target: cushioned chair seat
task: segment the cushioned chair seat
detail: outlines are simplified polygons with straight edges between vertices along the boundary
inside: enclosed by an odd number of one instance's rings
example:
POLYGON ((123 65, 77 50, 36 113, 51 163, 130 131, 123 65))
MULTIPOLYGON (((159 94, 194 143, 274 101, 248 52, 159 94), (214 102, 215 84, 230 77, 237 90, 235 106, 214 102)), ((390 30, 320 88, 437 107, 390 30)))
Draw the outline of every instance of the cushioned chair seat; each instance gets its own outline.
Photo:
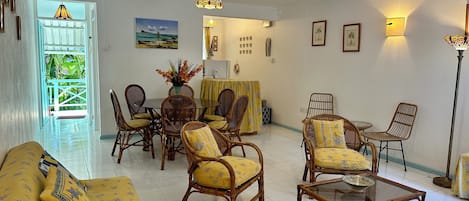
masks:
POLYGON ((314 150, 314 159, 315 165, 325 168, 341 169, 346 170, 363 170, 371 168, 371 163, 368 161, 366 159, 363 155, 356 151, 351 149, 337 148, 318 148, 314 150))
POLYGON ((204 114, 204 119, 210 121, 225 121, 225 117, 217 115, 210 114, 206 114, 205 116, 204 114))
POLYGON ((106 178, 86 180, 81 180, 81 183, 87 187, 87 191, 86 193, 89 200, 94 201, 94 200, 99 201, 112 201, 119 200, 134 201, 138 201, 139 199, 130 179, 126 177, 114 177, 112 178, 106 178))
MULTIPOLYGON (((151 114, 149 113, 137 113, 133 115, 134 119, 151 119, 151 114)), ((156 118, 160 118, 160 114, 156 112, 153 112, 153 117, 156 118)))
MULTIPOLYGON (((228 169, 225 166, 218 162, 206 162, 201 164, 194 172, 194 179, 199 185, 216 188, 226 189, 230 189, 230 177, 228 169)), ((233 167, 235 174, 235 186, 237 187, 252 178, 260 172, 261 166, 259 163, 249 159, 238 157, 228 156, 220 157, 229 163, 233 167)))
POLYGON ((208 123, 209 127, 214 128, 212 129, 222 130, 226 130, 228 127, 227 121, 213 121, 208 123))
POLYGON ((128 120, 127 123, 130 127, 134 128, 138 128, 143 127, 150 125, 150 122, 148 120, 144 119, 137 119, 135 120, 128 120))

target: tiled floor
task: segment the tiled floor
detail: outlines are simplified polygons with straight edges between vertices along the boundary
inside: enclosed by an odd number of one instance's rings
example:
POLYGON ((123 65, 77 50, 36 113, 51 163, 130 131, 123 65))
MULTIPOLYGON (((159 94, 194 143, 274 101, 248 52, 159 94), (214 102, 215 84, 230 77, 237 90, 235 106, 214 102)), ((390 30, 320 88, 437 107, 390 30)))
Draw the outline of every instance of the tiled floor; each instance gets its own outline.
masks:
MULTIPOLYGON (((160 171, 161 154, 159 138, 155 137, 156 151, 156 158, 152 159, 150 153, 143 152, 141 148, 134 147, 125 151, 121 164, 117 164, 116 157, 110 155, 113 143, 113 139, 99 140, 99 134, 86 127, 87 119, 65 119, 53 121, 37 138, 47 151, 62 162, 78 178, 83 179, 124 175, 131 178, 142 201, 177 201, 181 200, 187 186, 188 179, 186 171, 186 160, 184 155, 177 154, 175 161, 166 162, 166 170, 160 171)), ((289 201, 296 200, 296 185, 302 182, 301 178, 304 165, 304 152, 300 147, 301 137, 299 133, 280 127, 272 125, 268 125, 263 127, 259 134, 251 136, 244 136, 243 140, 253 142, 261 148, 264 156, 265 172, 265 196, 267 201, 289 201)), ((387 164, 382 160, 379 175, 427 192, 427 201, 459 200, 450 193, 449 189, 440 188, 432 184, 433 175, 410 168, 405 173, 402 166, 391 162, 387 164)), ((198 194, 194 194, 188 199, 194 201, 220 201, 224 199, 198 194)), ((238 200, 249 200, 249 196, 254 194, 257 189, 256 184, 240 196, 238 200)), ((325 179, 333 176, 323 175, 318 179, 325 179)))

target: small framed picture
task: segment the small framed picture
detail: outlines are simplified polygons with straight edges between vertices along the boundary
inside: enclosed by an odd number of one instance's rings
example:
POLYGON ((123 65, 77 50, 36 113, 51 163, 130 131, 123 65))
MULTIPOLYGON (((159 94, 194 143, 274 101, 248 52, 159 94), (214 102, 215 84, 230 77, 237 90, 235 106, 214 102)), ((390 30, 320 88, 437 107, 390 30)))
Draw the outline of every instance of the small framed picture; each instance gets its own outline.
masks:
POLYGON ((325 46, 326 40, 326 33, 327 21, 325 20, 321 21, 314 21, 312 24, 312 46, 325 46))
POLYGON ((360 50, 360 45, 361 25, 360 23, 356 23, 354 24, 347 24, 343 26, 343 52, 359 52, 360 50))
POLYGON ((5 30, 5 24, 4 15, 5 17, 4 10, 4 2, 2 1, 0 1, 0 33, 3 33, 5 30))

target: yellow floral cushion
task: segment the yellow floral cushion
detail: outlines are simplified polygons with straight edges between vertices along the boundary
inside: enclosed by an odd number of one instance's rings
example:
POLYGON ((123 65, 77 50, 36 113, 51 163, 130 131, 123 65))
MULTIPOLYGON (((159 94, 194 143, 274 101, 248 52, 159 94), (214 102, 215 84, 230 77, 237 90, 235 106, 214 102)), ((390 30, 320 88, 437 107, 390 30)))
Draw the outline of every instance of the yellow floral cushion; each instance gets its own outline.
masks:
POLYGON ((58 161, 53 157, 46 151, 44 151, 39 161, 39 168, 45 177, 47 177, 49 173, 51 167, 55 167, 70 177, 73 181, 77 183, 77 184, 82 190, 86 191, 86 186, 82 185, 79 180, 78 178, 77 178, 67 169, 58 161))
POLYGON ((212 121, 208 123, 209 127, 214 128, 212 129, 222 130, 226 130, 228 127, 227 121, 223 121, 225 120, 221 121, 212 121))
POLYGON ((46 179, 46 183, 44 191, 40 195, 41 201, 89 201, 84 191, 78 186, 76 182, 71 179, 68 174, 54 166, 49 167, 49 172, 46 179))
POLYGON ((210 121, 224 121, 225 119, 225 117, 217 115, 210 114, 206 114, 205 116, 204 114, 204 119, 210 121))
MULTIPOLYGON (((230 177, 228 169, 222 164, 218 162, 208 162, 204 163, 201 163, 197 169, 193 172, 194 179, 196 183, 203 186, 217 188, 226 189, 230 189, 230 177)), ((237 187, 252 178, 260 172, 261 166, 258 162, 248 159, 240 157, 228 156, 220 157, 229 163, 233 167, 235 174, 235 186, 237 187)))
POLYGON ((313 125, 314 129, 315 139, 315 144, 317 148, 346 148, 345 138, 344 133, 344 124, 343 120, 329 121, 316 120, 312 120, 313 125))
POLYGON ((216 141, 212 133, 212 132, 208 126, 206 126, 199 129, 185 131, 185 134, 192 148, 194 148, 197 154, 201 156, 208 157, 218 157, 222 155, 220 151, 216 141))
POLYGON ((92 201, 96 200, 97 201, 116 201, 120 200, 125 201, 139 201, 139 198, 133 185, 131 181, 128 177, 122 176, 117 177, 93 179, 89 180, 81 180, 81 182, 87 186, 87 191, 86 193, 88 198, 92 201))
POLYGON ((135 128, 141 128, 147 126, 151 125, 150 124, 150 122, 146 119, 135 119, 133 120, 128 120, 127 123, 130 127, 135 128))
POLYGON ((361 154, 354 150, 345 148, 318 148, 314 150, 314 159, 315 165, 325 168, 329 168, 347 170, 363 170, 371 168, 371 163, 361 154))

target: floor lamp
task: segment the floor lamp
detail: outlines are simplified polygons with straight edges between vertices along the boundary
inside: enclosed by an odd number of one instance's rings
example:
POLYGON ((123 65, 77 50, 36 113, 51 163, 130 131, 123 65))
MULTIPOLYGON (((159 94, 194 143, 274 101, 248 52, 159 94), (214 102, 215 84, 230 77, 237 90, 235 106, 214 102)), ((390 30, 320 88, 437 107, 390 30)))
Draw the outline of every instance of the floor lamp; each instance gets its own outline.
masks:
POLYGON ((443 177, 437 177, 433 178, 433 183, 439 186, 447 188, 451 188, 451 180, 449 176, 451 157, 452 147, 454 128, 455 115, 456 111, 458 96, 458 92, 460 72, 461 62, 463 58, 463 52, 468 48, 469 42, 467 39, 467 36, 453 35, 455 36, 445 36, 445 40, 452 46, 457 50, 458 54, 457 59, 458 57, 458 64, 457 69, 456 82, 454 96, 452 116, 450 132, 449 145, 448 151, 447 162, 446 175, 443 177))

